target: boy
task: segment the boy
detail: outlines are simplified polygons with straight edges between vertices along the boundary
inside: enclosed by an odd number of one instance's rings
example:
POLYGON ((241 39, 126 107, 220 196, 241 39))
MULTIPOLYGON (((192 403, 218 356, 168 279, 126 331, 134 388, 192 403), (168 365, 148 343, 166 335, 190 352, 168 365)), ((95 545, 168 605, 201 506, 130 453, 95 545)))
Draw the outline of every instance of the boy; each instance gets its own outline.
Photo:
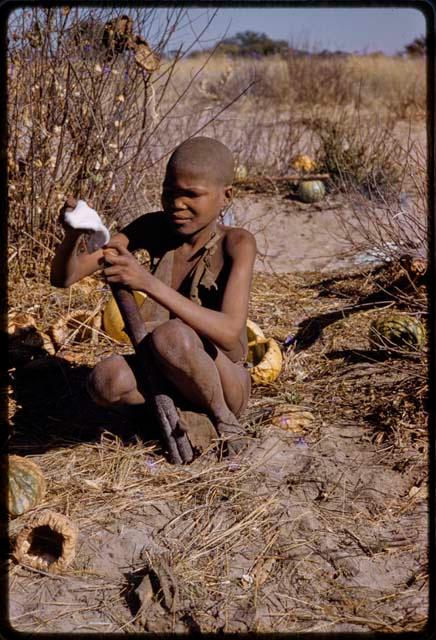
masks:
MULTIPOLYGON (((150 302, 141 308, 149 332, 150 356, 158 370, 183 398, 208 414, 222 439, 239 427, 237 418, 246 407, 250 391, 250 375, 244 365, 247 353, 246 323, 250 288, 256 251, 255 239, 247 230, 225 227, 218 222, 218 215, 231 202, 234 161, 230 150, 220 142, 206 137, 197 137, 182 143, 173 153, 168 163, 162 191, 162 211, 142 215, 113 237, 107 245, 93 253, 79 252, 83 230, 66 227, 65 238, 56 251, 51 270, 51 284, 64 288, 102 267, 107 282, 124 285, 146 293, 150 302), (149 252, 152 264, 151 273, 140 265, 131 252, 141 248, 149 252), (155 313, 160 311, 161 320, 149 316, 154 305, 155 313), (167 267, 167 283, 158 277, 167 267)), ((88 390, 94 401, 103 406, 143 404, 145 400, 141 382, 135 374, 135 357, 113 355, 96 365, 89 377, 88 390)))

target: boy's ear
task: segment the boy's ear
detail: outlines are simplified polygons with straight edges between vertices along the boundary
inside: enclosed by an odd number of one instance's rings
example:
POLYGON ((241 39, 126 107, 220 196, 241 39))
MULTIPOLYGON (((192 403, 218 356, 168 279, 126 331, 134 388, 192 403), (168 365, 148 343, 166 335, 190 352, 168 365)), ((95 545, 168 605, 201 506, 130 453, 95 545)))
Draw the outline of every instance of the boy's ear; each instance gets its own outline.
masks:
POLYGON ((226 186, 225 189, 224 194, 226 199, 229 203, 232 201, 233 197, 233 186, 229 185, 230 186, 226 186))

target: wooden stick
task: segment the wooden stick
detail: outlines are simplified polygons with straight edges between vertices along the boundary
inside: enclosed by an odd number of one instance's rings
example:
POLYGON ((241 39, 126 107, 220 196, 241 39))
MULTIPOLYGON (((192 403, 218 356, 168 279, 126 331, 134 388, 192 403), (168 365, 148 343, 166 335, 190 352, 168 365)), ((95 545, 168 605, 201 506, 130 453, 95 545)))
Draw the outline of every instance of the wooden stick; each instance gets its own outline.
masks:
MULTIPOLYGON (((126 332, 130 339, 138 357, 138 363, 146 385, 146 393, 161 428, 164 442, 168 449, 169 458, 172 463, 180 464, 192 461, 193 457, 193 451, 185 432, 182 430, 177 412, 171 397, 157 390, 155 382, 155 375, 147 358, 144 353, 144 340, 147 335, 145 324, 140 312, 132 290, 124 285, 110 284, 111 291, 118 306, 125 325, 126 332)), ((77 200, 70 196, 67 200, 65 207, 75 208, 77 200)))
POLYGON ((193 451, 185 433, 180 428, 178 415, 171 397, 157 390, 150 364, 144 353, 143 346, 144 339, 147 335, 144 322, 133 294, 130 288, 118 285, 110 285, 112 293, 121 313, 125 325, 125 329, 132 343, 138 358, 138 363, 146 384, 148 398, 161 428, 171 463, 179 464, 192 461, 193 457, 193 451))

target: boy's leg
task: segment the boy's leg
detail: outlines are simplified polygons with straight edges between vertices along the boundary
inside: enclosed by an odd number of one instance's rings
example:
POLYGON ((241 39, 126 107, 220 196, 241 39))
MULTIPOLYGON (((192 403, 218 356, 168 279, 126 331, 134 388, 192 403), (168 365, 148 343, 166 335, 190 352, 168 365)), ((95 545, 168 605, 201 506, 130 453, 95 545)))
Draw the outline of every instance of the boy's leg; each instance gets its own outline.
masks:
POLYGON ((113 355, 98 363, 91 372, 87 381, 87 390, 92 399, 98 404, 106 407, 122 405, 139 405, 144 404, 145 400, 143 393, 138 389, 137 382, 134 372, 131 365, 131 357, 126 357, 119 355, 113 355))
MULTIPOLYGON (((204 345, 196 333, 189 327, 179 320, 170 320, 153 331, 150 341, 156 363, 163 374, 179 391, 188 400, 200 408, 211 414, 218 429, 220 424, 225 431, 225 425, 238 427, 238 423, 235 417, 243 411, 247 403, 250 389, 250 380, 248 371, 233 362, 212 345, 204 345)), ((96 365, 88 380, 88 390, 94 401, 103 406, 144 403, 144 394, 138 389, 137 380, 130 364, 129 359, 119 355, 114 355, 96 365)))
POLYGON ((153 331, 150 340, 155 360, 166 379, 168 379, 188 401, 211 415, 219 432, 226 432, 226 427, 240 427, 235 416, 241 414, 247 403, 250 390, 250 379, 248 371, 239 365, 234 363, 211 343, 203 342, 194 330, 176 318, 163 324, 153 331))

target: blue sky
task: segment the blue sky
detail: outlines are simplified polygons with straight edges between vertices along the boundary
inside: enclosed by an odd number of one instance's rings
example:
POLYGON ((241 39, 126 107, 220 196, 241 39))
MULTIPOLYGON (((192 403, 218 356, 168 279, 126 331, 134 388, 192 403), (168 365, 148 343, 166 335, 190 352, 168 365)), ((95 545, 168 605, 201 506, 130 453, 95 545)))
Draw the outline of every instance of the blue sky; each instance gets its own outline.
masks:
POLYGON ((240 31, 250 30, 265 33, 274 39, 285 39, 300 48, 339 50, 362 53, 379 50, 389 55, 396 53, 417 37, 425 34, 426 30, 425 16, 418 10, 410 8, 355 8, 345 9, 333 7, 319 8, 275 8, 266 6, 261 8, 225 8, 219 9, 195 8, 189 9, 189 14, 193 21, 191 25, 185 22, 185 26, 176 32, 169 45, 175 48, 183 42, 185 45, 192 41, 194 31, 198 35, 209 19, 217 11, 210 26, 202 37, 201 45, 194 48, 206 48, 224 36, 231 36, 240 31))

